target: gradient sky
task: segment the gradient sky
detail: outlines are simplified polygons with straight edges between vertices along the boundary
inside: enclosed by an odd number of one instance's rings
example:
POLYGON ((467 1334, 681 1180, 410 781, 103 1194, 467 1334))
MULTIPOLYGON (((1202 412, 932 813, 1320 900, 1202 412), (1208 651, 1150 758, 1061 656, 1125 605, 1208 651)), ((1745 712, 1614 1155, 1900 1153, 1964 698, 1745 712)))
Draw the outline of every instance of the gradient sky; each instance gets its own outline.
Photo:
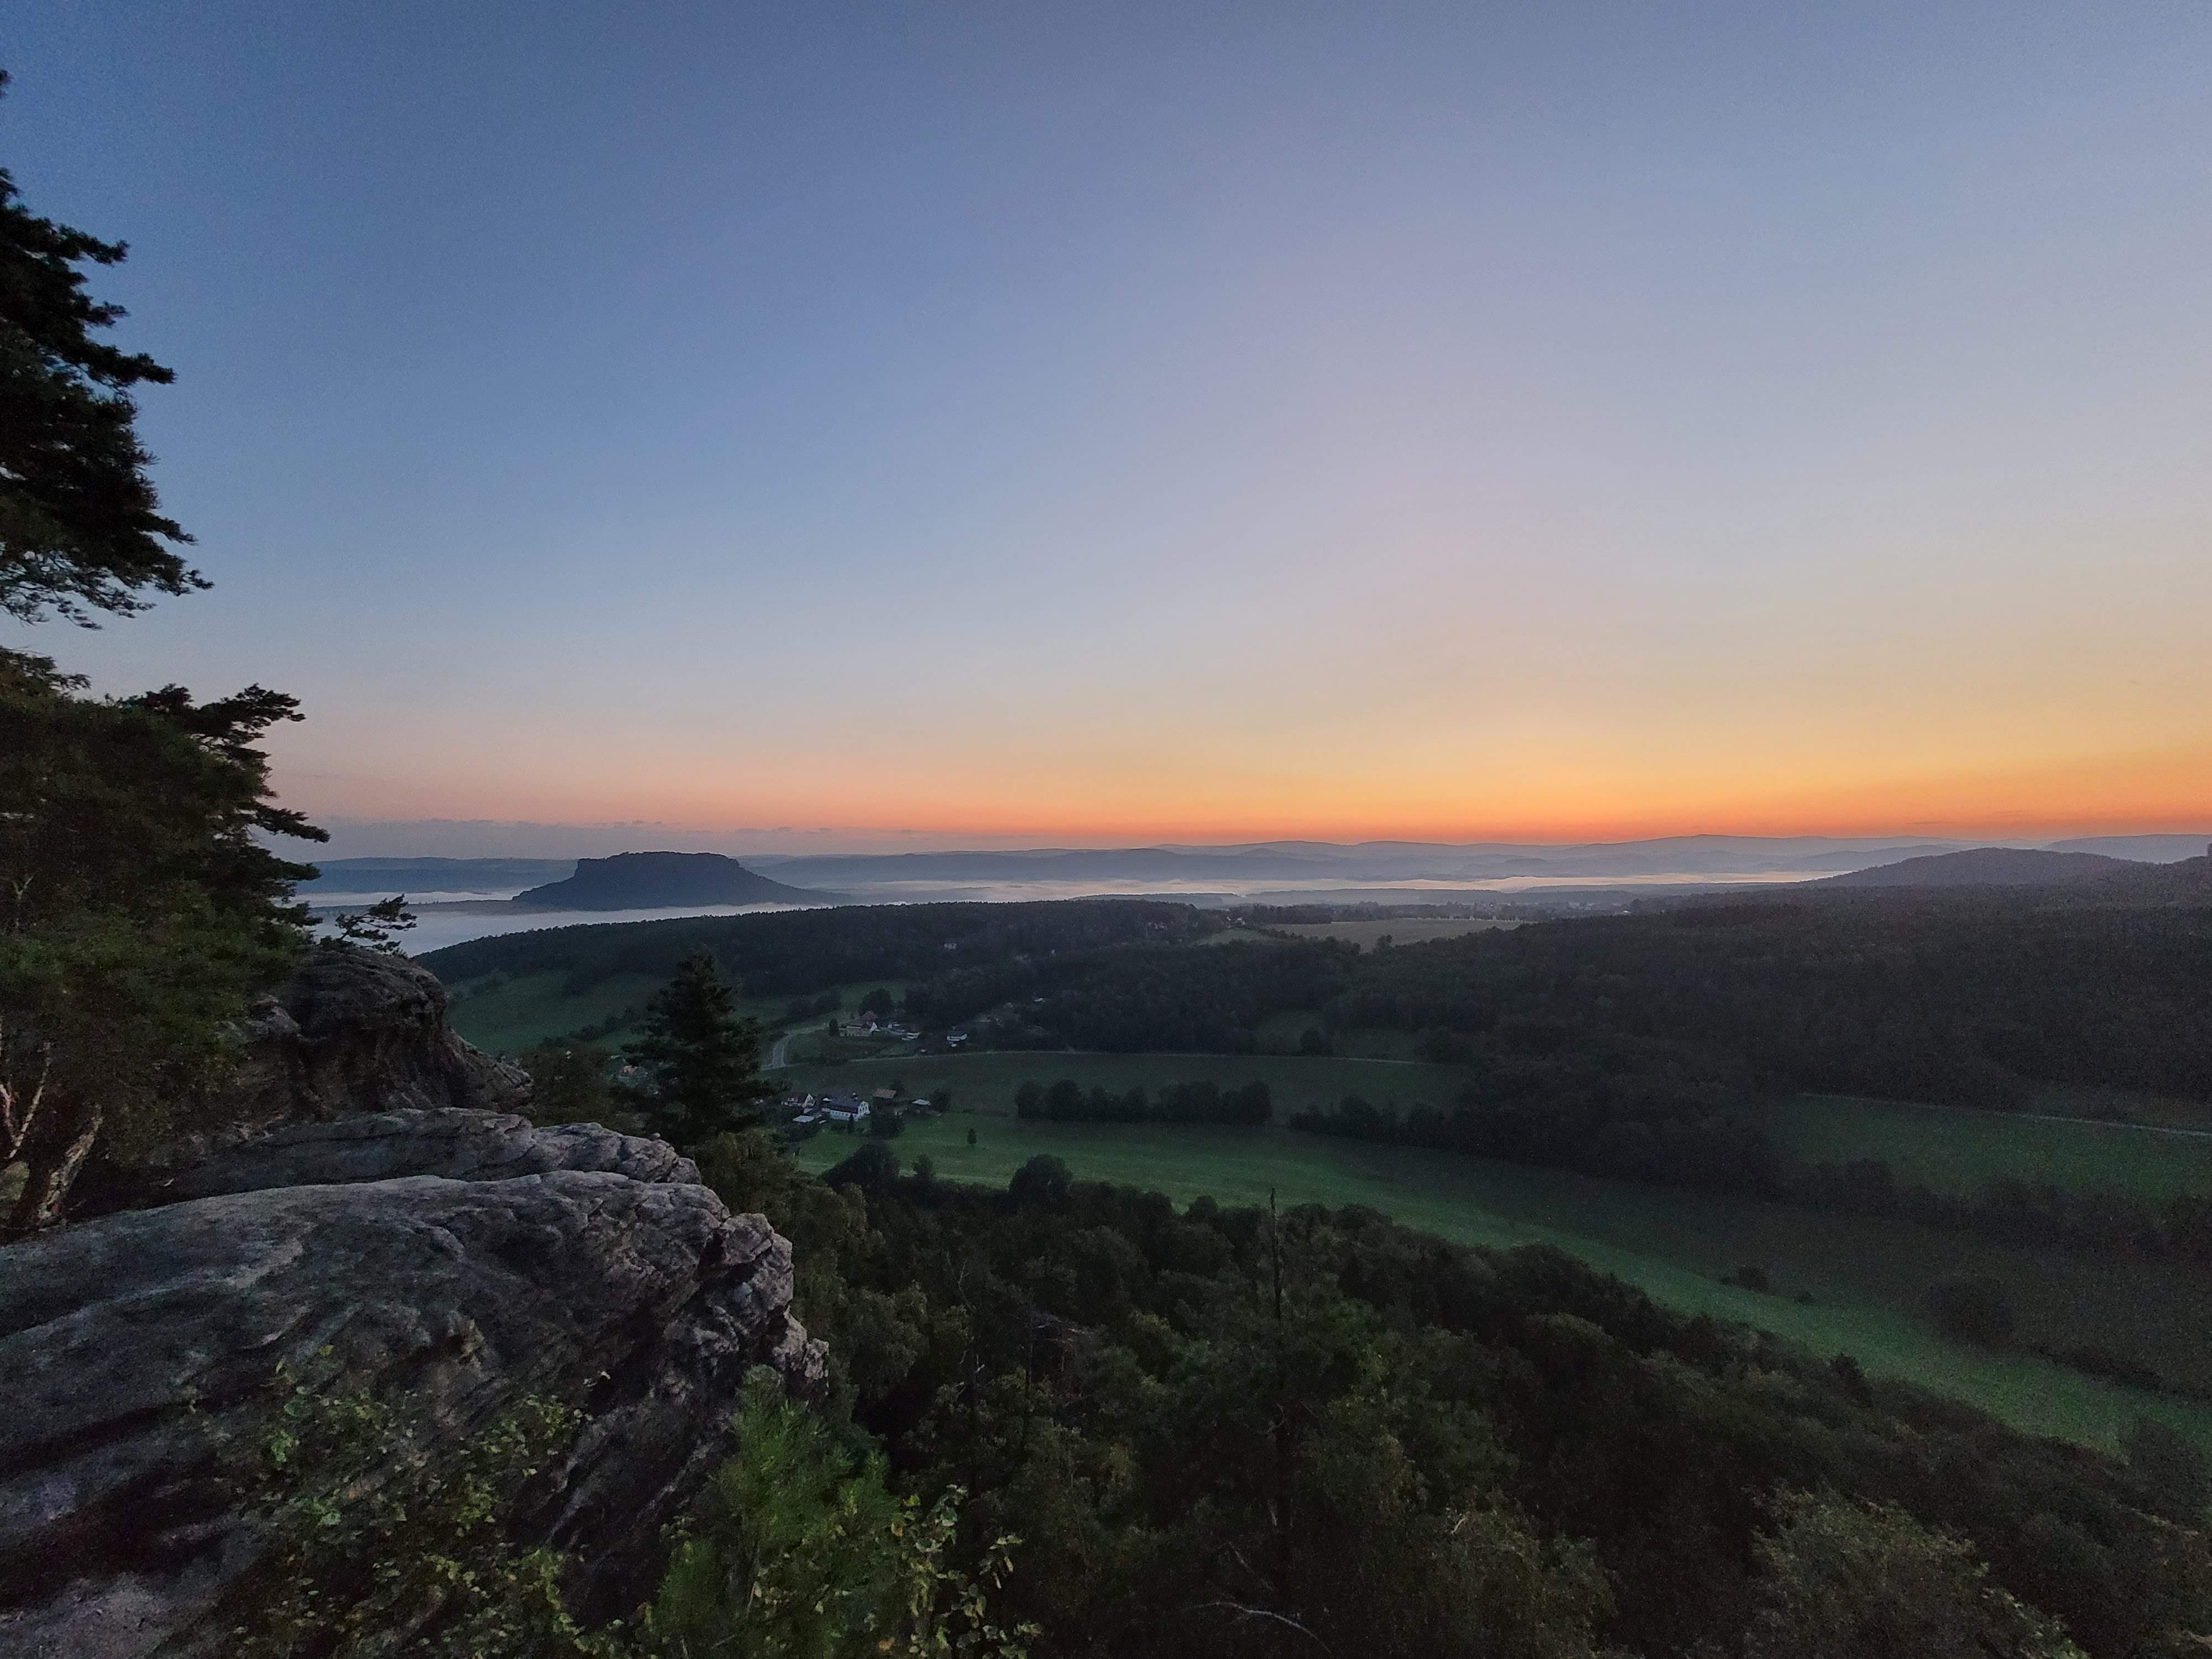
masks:
POLYGON ((134 246, 101 289, 132 308, 123 337, 179 370, 142 400, 161 489, 216 588, 95 633, 4 629, 118 690, 174 678, 210 694, 252 678, 299 694, 310 717, 277 743, 285 800, 333 820, 635 821, 757 834, 762 848, 921 839, 1602 838, 1691 831, 2004 833, 2203 828, 2212 814, 2212 16, 2202 0, 1814 6, 1116 4, 8 3, 0 152, 33 208, 134 246))

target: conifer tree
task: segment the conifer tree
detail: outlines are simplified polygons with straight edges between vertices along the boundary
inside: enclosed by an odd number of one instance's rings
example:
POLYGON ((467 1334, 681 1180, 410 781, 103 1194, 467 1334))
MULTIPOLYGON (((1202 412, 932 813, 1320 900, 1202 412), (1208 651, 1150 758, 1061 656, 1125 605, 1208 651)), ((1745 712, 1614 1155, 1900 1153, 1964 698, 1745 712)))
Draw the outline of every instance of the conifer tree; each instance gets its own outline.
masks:
POLYGON ((10 175, 0 169, 0 611, 29 623, 51 611, 88 624, 90 610, 124 614, 145 609, 142 589, 179 594, 208 585, 173 550, 191 538, 161 513, 136 431, 132 386, 169 383, 173 373, 144 354, 126 353, 93 337, 125 315, 120 307, 95 301, 84 291, 84 265, 114 266, 128 249, 25 210, 10 175))
MULTIPOLYGON (((0 1230, 33 1230, 60 1219, 73 1181, 89 1158, 156 1141, 235 1058, 234 1025, 253 995, 279 981, 304 946, 305 910, 292 901, 292 884, 313 872, 270 851, 268 836, 327 839, 298 814, 274 805, 263 734, 299 714, 294 699, 258 686, 203 703, 177 685, 123 699, 84 696, 85 683, 41 655, 0 648, 0 1230)), ((126 249, 26 210, 10 177, 0 170, 0 613, 25 623, 144 610, 146 590, 178 594, 207 585, 173 550, 191 538, 159 511, 129 389, 173 378, 161 364, 95 338, 125 313, 86 293, 86 266, 113 266, 126 249)))
POLYGON ((624 1047, 624 1056, 648 1074, 652 1091, 640 1104, 644 1115, 671 1139, 681 1145, 695 1144, 719 1132, 746 1127, 758 1121, 757 1104, 774 1091, 761 1074, 761 1030, 757 1021, 740 1017, 735 1009, 735 988, 721 974, 712 953, 702 948, 679 963, 674 977, 648 1004, 642 1036, 624 1047))

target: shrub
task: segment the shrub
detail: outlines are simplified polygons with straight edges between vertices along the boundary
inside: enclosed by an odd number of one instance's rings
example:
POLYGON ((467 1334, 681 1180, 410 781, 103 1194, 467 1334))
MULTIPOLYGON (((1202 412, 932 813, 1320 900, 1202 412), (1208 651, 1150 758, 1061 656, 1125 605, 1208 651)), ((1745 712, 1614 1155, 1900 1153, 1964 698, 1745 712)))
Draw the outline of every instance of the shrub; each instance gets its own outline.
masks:
POLYGON ((855 1186, 870 1194, 886 1193, 899 1176, 901 1160, 886 1146, 873 1139, 864 1143, 854 1153, 826 1172, 823 1179, 832 1186, 855 1186))
POLYGON ((738 1654, 759 1656, 973 1655, 977 1659, 1019 1659, 1035 1627, 1003 1628, 992 1620, 984 1593, 1011 1573, 1013 1536, 991 1540, 973 1575, 951 1564, 963 1491, 953 1486, 931 1509, 890 1493, 881 1453, 855 1461, 823 1423, 784 1398, 779 1379, 763 1367, 749 1377, 736 1425, 740 1450, 714 1475, 689 1535, 680 1543, 644 1620, 647 1652, 671 1656, 738 1654))
POLYGON ((1008 1188, 1018 1205, 1052 1206, 1065 1201, 1072 1190, 1073 1178, 1067 1165, 1060 1158, 1048 1154, 1037 1154, 1024 1163, 1011 1179, 1008 1188))
POLYGON ((2004 1346, 2010 1341, 2014 1328, 2014 1313, 2002 1283, 1987 1274, 1955 1273, 1937 1281, 1929 1292, 1929 1302, 1941 1333, 1951 1340, 1992 1348, 2004 1346))
POLYGON ((2122 1437, 2122 1447, 2130 1470, 2154 1493, 2161 1505, 2193 1525, 2200 1521, 2209 1499, 2212 1499, 2212 1466, 2197 1445, 2168 1425, 2148 1416, 2138 1416, 2122 1437))

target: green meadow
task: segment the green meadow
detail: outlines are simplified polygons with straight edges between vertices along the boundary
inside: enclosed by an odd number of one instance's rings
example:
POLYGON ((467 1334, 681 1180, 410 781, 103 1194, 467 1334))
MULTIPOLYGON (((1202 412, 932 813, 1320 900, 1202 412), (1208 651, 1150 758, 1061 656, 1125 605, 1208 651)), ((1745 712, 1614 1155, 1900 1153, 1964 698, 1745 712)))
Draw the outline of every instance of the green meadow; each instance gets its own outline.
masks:
POLYGON ((1773 1133, 1783 1150, 1805 1161, 1840 1163, 1856 1157, 1886 1158, 1900 1184, 1922 1184, 1934 1190, 1978 1194, 1992 1179, 2005 1177, 2080 1192, 2117 1191, 2154 1204, 2184 1191, 2212 1192, 2212 1135, 2135 1126, 1967 1110, 1833 1096, 1803 1096, 1778 1108, 1773 1133))
MULTIPOLYGON (((2212 1386, 2212 1288, 2176 1268, 2079 1261, 2056 1253, 2010 1249, 1925 1229, 1508 1165, 1443 1153, 1334 1140, 1279 1128, 1246 1130, 1027 1122, 961 1109, 957 1083, 953 1112, 913 1124, 891 1146, 908 1164, 926 1153, 942 1178, 1000 1185, 1030 1156, 1047 1152, 1063 1158, 1078 1176, 1159 1190, 1183 1202, 1204 1194, 1230 1203, 1358 1203, 1457 1242, 1497 1247, 1548 1243, 1638 1285, 1665 1305, 1761 1326, 1820 1353, 1850 1352, 1863 1366, 1971 1401, 2024 1430, 2110 1448, 2137 1413, 2164 1418, 2212 1449, 2212 1410, 2104 1383, 2024 1353, 1992 1354, 1942 1340, 1921 1310, 1927 1285, 1954 1268, 1991 1272, 2008 1286, 2025 1341, 2089 1342, 2139 1358, 2169 1376, 2212 1386), (1760 1295, 1719 1281, 1742 1264, 1764 1267, 1776 1291, 1760 1295)), ((799 1161, 817 1172, 851 1153, 856 1139, 825 1133, 799 1145, 799 1161)), ((974 1056, 1041 1060, 1073 1056, 974 1056)))
POLYGON ((603 981, 579 994, 565 994, 562 988, 565 975, 549 970, 517 976, 504 982, 463 986, 448 1010, 451 1025, 466 1041, 491 1054, 513 1052, 602 1021, 630 1007, 641 1007, 664 981, 647 975, 619 975, 603 981))
MULTIPOLYGON (((1772 1133, 1784 1151, 1812 1163, 1877 1156, 1888 1160, 1900 1183, 1921 1183, 1938 1190, 1977 1193, 1999 1176, 2082 1192, 2117 1190, 2154 1201, 2188 1190, 2212 1192, 2212 1138, 2124 1125, 1990 1113, 1841 1097, 1807 1095, 1777 1108, 1772 1133)), ((1451 1103, 1468 1080, 1462 1067, 1425 1062, 1337 1056, 1113 1054, 1028 1051, 858 1060, 842 1066, 798 1065, 774 1074, 793 1091, 875 1089, 896 1080, 919 1097, 949 1084, 958 1108, 984 1112, 1012 1112, 1013 1091, 1026 1079, 1048 1083, 1062 1077, 1118 1091, 1188 1080, 1235 1085, 1263 1078, 1271 1086, 1279 1118, 1356 1093, 1377 1104, 1451 1103)))
MULTIPOLYGON (((913 1125, 894 1147, 907 1161, 927 1152, 944 1178, 1000 1184, 1034 1152, 1057 1152, 1081 1176, 1231 1202, 1361 1203, 1459 1242, 1498 1246, 1548 1242, 1642 1288, 1668 1306, 1760 1325, 1821 1353, 1850 1352, 1863 1365, 1972 1401, 2026 1430, 2107 1446, 2139 1412, 2171 1420, 2212 1448, 2212 1410, 2106 1384, 2025 1353, 1987 1354, 1938 1338, 1923 1309, 1928 1285, 1952 1270, 1989 1272, 2007 1286, 2024 1344, 2089 1345, 2136 1360, 2179 1382, 2212 1389, 2212 1285, 2183 1269, 2148 1263, 2091 1262, 1869 1218, 1850 1217, 1290 1132, 1020 1122, 1011 1115, 1018 1085, 1066 1078, 1118 1091, 1183 1081, 1268 1082, 1279 1117, 1355 1093, 1377 1103, 1450 1103, 1468 1081, 1462 1068, 1409 1060, 1276 1054, 1110 1054, 1024 1051, 902 1056, 793 1066, 771 1074, 790 1091, 872 1091, 896 1081, 913 1097, 951 1091, 952 1114, 913 1125), (1765 1270, 1775 1293, 1758 1294, 1719 1281, 1743 1265, 1765 1270)), ((1805 1096, 1778 1107, 1774 1131, 1784 1148, 1802 1159, 1887 1158, 1900 1181, 1972 1192, 1996 1176, 2154 1199, 2190 1188, 2212 1190, 2212 1142, 2112 1124, 2057 1121, 1842 1097, 1805 1096)), ((542 973, 480 991, 455 1006, 455 1028, 485 1048, 513 1050, 644 1002, 655 983, 624 976, 565 997, 557 975, 542 973)), ((801 1145, 800 1162, 819 1170, 851 1151, 848 1138, 827 1133, 801 1145)), ((781 1002, 747 1006, 773 1027, 781 1002)), ((849 1008, 869 986, 842 988, 849 1008)))

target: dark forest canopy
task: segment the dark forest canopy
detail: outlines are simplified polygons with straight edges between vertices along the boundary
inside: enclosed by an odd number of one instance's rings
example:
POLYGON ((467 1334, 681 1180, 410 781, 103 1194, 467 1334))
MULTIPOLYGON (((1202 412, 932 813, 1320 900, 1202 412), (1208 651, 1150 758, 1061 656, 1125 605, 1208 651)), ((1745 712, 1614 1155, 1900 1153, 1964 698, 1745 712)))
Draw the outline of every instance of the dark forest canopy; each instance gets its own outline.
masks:
POLYGON ((692 917, 633 923, 592 924, 491 937, 428 952, 421 959, 450 984, 497 972, 515 975, 559 971, 574 991, 626 973, 665 978, 694 950, 709 950, 749 995, 800 994, 861 979, 909 979, 945 973, 949 963, 975 958, 994 963, 1150 939, 1187 940, 1222 929, 1224 920, 1184 905, 1133 900, 1080 900, 1015 904, 961 903, 859 907, 729 917, 692 917))
POLYGON ((1970 1104, 2019 1104, 2027 1079, 2124 1087, 2212 1100, 2212 908, 2045 905, 1966 895, 1714 904, 1529 927, 1414 946, 1364 959, 1337 1013, 1343 1022, 1538 1041, 1537 1026, 1553 1026, 1561 1039, 1594 1030, 1642 1040, 1723 1045, 1765 1076, 1794 1087, 1970 1104))
POLYGON ((958 1024, 1011 1004, 1024 1009, 1024 1044, 1119 1051, 1250 1051, 1265 1020, 1298 1013, 1338 1031, 1381 1028, 1419 1034, 1431 1057, 1519 1067, 1572 1057, 1609 1077, 1690 1076, 1744 1095, 1808 1090, 1979 1106, 2018 1107, 2042 1084, 2093 1085, 2212 1101, 2212 906, 2047 903, 1971 891, 1730 901, 1522 927, 1361 953, 1337 942, 1282 939, 1189 946, 1224 930, 1224 917, 1185 905, 1138 900, 878 907, 571 928, 488 939, 431 953, 424 960, 448 980, 557 970, 573 993, 623 972, 665 977, 691 949, 708 947, 751 996, 799 995, 868 978, 908 980, 907 1012, 932 1025, 958 1024))
POLYGON ((2166 1654, 2212 1615, 2212 1563, 2192 1525, 2204 1495, 2203 1462, 2150 1425, 2132 1465, 2013 1432, 1976 1412, 1748 1329, 1661 1310, 1638 1291, 1545 1246, 1502 1252, 1454 1246, 1364 1209, 1235 1210, 1037 1172, 997 1194, 898 1174, 884 1146, 833 1194, 748 1139, 702 1148, 702 1170, 733 1206, 763 1209, 797 1246, 800 1311, 836 1355, 838 1400, 887 1449, 896 1480, 927 1493, 963 1486, 979 1535, 1020 1535, 1019 1566, 994 1605, 1041 1626, 1041 1655, 1592 1655, 1598 1651, 2063 1654, 2048 1629, 2005 1595, 2056 1616, 2090 1654, 2166 1654), (1825 1626, 1819 1583, 1856 1565, 1899 1593, 1850 1592, 1856 1641, 1825 1626))

